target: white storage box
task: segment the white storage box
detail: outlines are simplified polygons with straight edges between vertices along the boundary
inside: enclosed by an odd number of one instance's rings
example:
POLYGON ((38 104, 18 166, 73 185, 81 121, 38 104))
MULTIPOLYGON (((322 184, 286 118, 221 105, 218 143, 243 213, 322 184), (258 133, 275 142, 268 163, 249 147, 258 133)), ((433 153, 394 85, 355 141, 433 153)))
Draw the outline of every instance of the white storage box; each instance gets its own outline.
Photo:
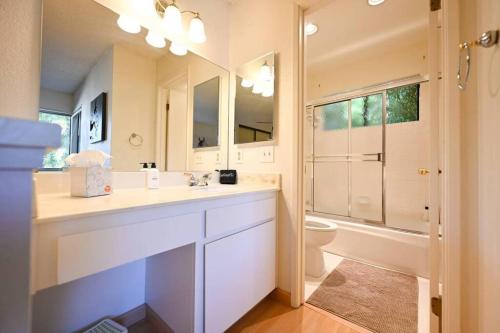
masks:
POLYGON ((90 197, 108 195, 112 193, 112 176, 110 168, 100 167, 102 166, 92 166, 90 167, 70 167, 69 169, 71 181, 71 196, 84 197, 90 197))

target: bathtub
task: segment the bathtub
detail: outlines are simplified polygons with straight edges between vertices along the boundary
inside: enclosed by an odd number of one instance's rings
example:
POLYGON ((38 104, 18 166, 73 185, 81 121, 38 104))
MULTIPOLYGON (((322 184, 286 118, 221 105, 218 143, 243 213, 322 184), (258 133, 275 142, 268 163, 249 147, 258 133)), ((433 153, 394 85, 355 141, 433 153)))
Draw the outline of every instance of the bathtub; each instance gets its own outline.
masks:
POLYGON ((344 257, 353 259, 370 264, 397 271, 426 278, 429 278, 429 236, 381 227, 310 215, 306 215, 306 220, 313 221, 328 221, 336 223, 338 226, 336 238, 332 243, 324 247, 324 250, 344 257))

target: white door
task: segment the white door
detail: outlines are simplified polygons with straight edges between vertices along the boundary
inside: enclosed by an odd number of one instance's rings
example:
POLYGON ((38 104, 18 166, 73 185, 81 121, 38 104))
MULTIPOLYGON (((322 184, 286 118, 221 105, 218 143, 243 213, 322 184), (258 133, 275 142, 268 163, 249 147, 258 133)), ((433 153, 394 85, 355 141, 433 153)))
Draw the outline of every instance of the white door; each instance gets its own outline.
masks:
POLYGON ((169 92, 167 118, 167 146, 166 161, 167 171, 186 171, 187 151, 187 87, 185 83, 178 86, 171 88, 169 92))

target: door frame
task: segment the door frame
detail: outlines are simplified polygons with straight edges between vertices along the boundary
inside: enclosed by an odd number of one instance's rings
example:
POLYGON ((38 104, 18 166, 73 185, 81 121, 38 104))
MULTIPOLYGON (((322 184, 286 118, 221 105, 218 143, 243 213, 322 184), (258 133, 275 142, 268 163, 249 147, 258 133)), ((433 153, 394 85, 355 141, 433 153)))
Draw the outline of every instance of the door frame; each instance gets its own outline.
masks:
MULTIPOLYGON (((458 64, 459 22, 459 0, 441 0, 441 25, 443 30, 441 50, 442 56, 442 76, 443 95, 441 100, 443 113, 440 128, 442 134, 440 146, 443 158, 441 164, 442 175, 441 212, 442 232, 441 261, 443 290, 442 295, 442 333, 460 332, 460 265, 460 193, 460 104, 458 90, 456 86, 456 69, 458 64)), ((305 164, 303 157, 303 129, 306 112, 304 84, 306 73, 304 61, 305 47, 305 40, 303 31, 305 11, 300 7, 297 16, 298 35, 295 54, 297 76, 299 81, 296 87, 298 108, 296 135, 299 144, 296 149, 297 177, 297 226, 293 241, 291 280, 291 306, 298 307, 304 303, 305 267, 305 218, 305 212, 304 191, 306 178, 304 174, 305 164)))
POLYGON ((156 124, 156 145, 155 158, 160 171, 166 171, 166 162, 167 136, 168 138, 167 127, 168 115, 165 106, 169 98, 168 93, 171 88, 179 84, 179 83, 188 82, 188 71, 179 73, 157 85, 157 101, 156 124))

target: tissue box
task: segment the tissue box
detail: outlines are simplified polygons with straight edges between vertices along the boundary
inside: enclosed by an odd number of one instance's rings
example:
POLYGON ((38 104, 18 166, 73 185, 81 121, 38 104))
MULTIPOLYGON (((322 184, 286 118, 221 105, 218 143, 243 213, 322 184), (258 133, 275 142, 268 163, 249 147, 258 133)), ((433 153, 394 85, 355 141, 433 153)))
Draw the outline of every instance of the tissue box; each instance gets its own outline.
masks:
POLYGON ((71 181, 71 196, 82 197, 90 197, 108 195, 112 193, 112 175, 110 169, 99 166, 93 166, 89 167, 70 167, 69 169, 71 181))

